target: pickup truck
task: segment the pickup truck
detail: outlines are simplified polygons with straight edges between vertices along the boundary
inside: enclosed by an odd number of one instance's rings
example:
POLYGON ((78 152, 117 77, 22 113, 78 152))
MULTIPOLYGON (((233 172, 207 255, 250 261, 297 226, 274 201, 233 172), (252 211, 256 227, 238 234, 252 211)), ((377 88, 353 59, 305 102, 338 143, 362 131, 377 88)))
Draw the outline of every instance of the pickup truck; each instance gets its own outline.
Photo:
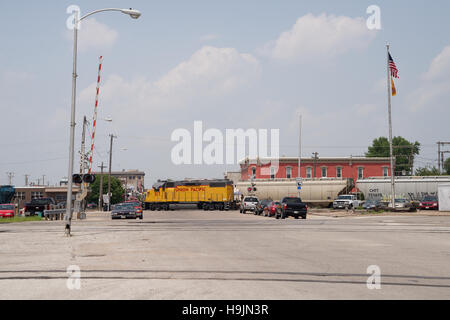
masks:
POLYGON ((286 197, 281 200, 281 213, 277 213, 276 216, 277 219, 281 217, 283 219, 289 216, 293 216, 296 219, 298 219, 301 215, 302 219, 306 219, 307 213, 307 206, 306 204, 302 202, 301 198, 297 197, 286 197))
POLYGON ((35 198, 37 199, 32 199, 31 202, 25 204, 24 209, 25 215, 28 216, 28 215, 32 216, 37 214, 37 212, 44 212, 44 210, 50 210, 50 205, 55 205, 55 202, 53 198, 35 198))
POLYGON ((346 208, 350 209, 358 207, 361 205, 361 201, 357 199, 356 195, 339 195, 333 202, 333 209, 337 209, 339 208, 346 209, 346 208))
POLYGON ((245 214, 247 210, 248 211, 256 212, 257 210, 257 206, 259 203, 259 201, 257 197, 253 196, 246 196, 241 204, 240 209, 240 213, 241 213, 245 214))

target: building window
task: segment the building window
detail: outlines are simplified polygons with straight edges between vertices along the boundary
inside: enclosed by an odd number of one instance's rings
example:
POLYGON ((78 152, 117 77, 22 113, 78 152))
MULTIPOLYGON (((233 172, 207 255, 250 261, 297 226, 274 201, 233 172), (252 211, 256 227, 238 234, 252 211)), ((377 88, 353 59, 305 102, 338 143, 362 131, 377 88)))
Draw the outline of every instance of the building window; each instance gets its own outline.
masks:
POLYGON ((327 167, 321 167, 321 169, 322 177, 326 178, 327 176, 327 167))
POLYGON ((287 167, 286 170, 286 177, 287 179, 291 179, 292 177, 292 169, 291 167, 287 167))
POLYGON ((14 197, 17 201, 17 199, 20 200, 25 200, 25 192, 16 192, 14 197))
POLYGON ((43 193, 41 192, 31 192, 31 197, 32 199, 36 199, 43 198, 43 193))
POLYGON ((271 180, 275 179, 275 169, 274 167, 270 167, 270 178, 271 180))
POLYGON ((256 177, 256 167, 252 167, 251 170, 251 175, 255 177, 256 177))
POLYGON ((338 178, 342 178, 342 167, 337 167, 336 170, 336 177, 338 178))
POLYGON ((358 179, 363 179, 364 175, 363 172, 364 168, 362 167, 358 167, 358 179))
POLYGON ((388 171, 388 167, 383 167, 383 176, 386 177, 387 177, 389 172, 388 171))
POLYGON ((306 178, 312 178, 312 169, 311 167, 307 167, 306 170, 306 178))

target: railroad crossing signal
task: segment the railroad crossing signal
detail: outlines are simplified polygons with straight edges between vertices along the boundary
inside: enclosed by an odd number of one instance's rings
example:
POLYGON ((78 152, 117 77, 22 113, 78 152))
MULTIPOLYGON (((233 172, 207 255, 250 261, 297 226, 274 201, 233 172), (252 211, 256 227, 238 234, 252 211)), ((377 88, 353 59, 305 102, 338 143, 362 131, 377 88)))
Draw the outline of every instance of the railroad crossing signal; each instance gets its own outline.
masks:
POLYGON ((256 192, 257 190, 255 186, 257 185, 255 184, 252 180, 251 185, 248 189, 248 192, 256 192))
POLYGON ((73 174, 72 178, 74 183, 79 184, 83 183, 83 182, 91 184, 92 183, 95 181, 95 175, 91 174, 83 174, 85 175, 77 174, 73 174))

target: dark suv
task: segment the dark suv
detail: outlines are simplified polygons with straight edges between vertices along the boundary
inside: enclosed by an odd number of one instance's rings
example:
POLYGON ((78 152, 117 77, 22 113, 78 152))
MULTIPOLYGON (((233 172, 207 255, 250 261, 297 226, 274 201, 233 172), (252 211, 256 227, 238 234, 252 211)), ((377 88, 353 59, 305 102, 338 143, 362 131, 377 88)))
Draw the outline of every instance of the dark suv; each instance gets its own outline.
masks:
MULTIPOLYGON (((281 202, 281 218, 283 219, 289 216, 293 216, 297 220, 301 215, 302 219, 306 219, 307 213, 307 206, 306 204, 302 202, 301 198, 297 197, 284 197, 281 202)), ((278 213, 276 216, 277 220, 280 216, 278 213)))
POLYGON ((36 198, 31 200, 31 202, 25 204, 24 209, 25 215, 29 215, 32 216, 37 214, 37 212, 42 212, 43 214, 44 210, 50 210, 51 205, 55 205, 55 202, 53 198, 36 198))

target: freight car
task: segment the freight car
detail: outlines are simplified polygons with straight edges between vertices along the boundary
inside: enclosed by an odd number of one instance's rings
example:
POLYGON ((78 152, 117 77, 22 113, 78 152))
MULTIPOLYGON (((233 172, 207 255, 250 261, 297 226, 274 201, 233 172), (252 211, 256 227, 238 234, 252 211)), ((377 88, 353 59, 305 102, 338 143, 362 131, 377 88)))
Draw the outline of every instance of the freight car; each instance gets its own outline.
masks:
MULTIPOLYGON (((414 201, 421 201, 425 196, 429 195, 438 196, 438 186, 442 184, 450 184, 450 176, 399 176, 395 178, 395 189, 396 197, 405 198, 414 201)), ((387 201, 391 198, 391 177, 371 177, 373 178, 368 178, 357 180, 356 186, 364 195, 366 199, 375 199, 387 201)))
POLYGON ((194 180, 172 181, 171 180, 159 181, 153 185, 152 189, 147 190, 144 205, 145 210, 168 210, 179 204, 195 204, 199 209, 208 210, 227 210, 235 206, 233 194, 234 190, 232 181, 227 179, 218 179, 216 180, 194 180))
MULTIPOLYGON (((302 201, 310 205, 326 207, 330 207, 333 201, 338 195, 348 193, 353 189, 354 185, 353 179, 331 178, 320 178, 316 179, 303 179, 303 183, 301 189, 300 194, 302 201)), ((254 182, 256 187, 256 191, 251 193, 247 190, 250 185, 250 181, 239 181, 235 183, 238 192, 244 196, 249 195, 254 195, 261 199, 265 199, 280 200, 285 197, 296 197, 298 193, 297 185, 295 179, 256 179, 254 182)))

